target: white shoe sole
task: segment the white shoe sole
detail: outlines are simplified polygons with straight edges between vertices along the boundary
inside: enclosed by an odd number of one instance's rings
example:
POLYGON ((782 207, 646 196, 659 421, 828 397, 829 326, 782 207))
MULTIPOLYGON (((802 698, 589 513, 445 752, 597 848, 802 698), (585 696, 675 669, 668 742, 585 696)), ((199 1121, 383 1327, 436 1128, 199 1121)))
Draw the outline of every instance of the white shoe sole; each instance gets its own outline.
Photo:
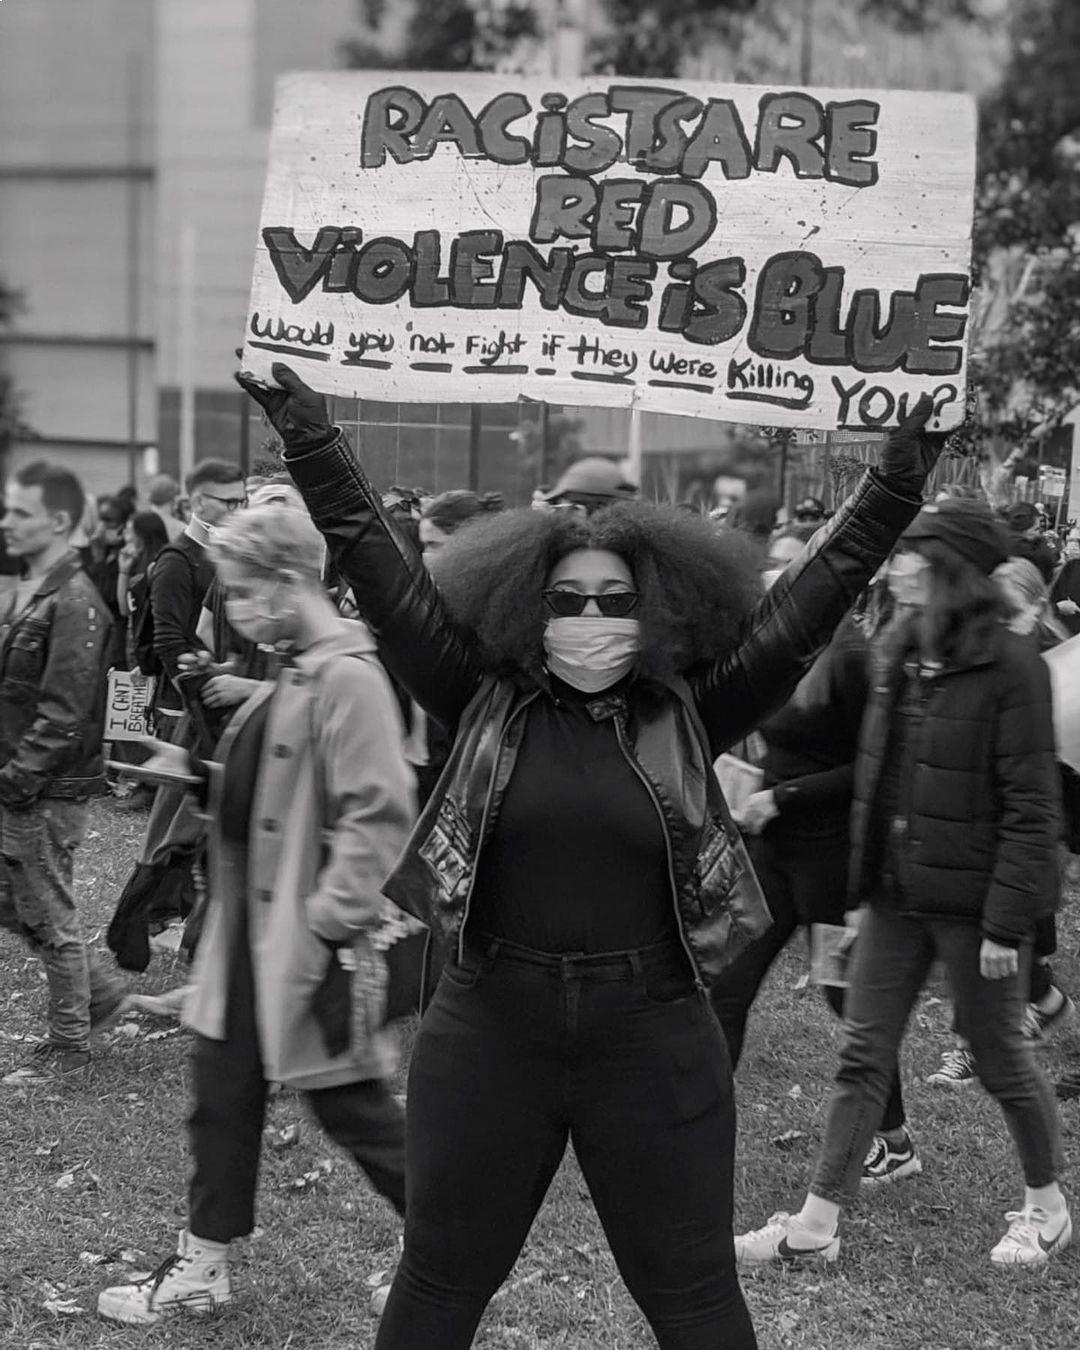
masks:
POLYGON ((952 1090, 962 1090, 975 1084, 978 1080, 976 1076, 961 1079, 934 1074, 929 1076, 925 1081, 928 1085, 945 1088, 952 1090))
POLYGON ((922 1173, 922 1164, 920 1158, 916 1155, 891 1171, 880 1176, 863 1175, 861 1179, 862 1185, 871 1187, 890 1184, 922 1173))
POLYGON ((105 1320, 125 1325, 154 1325, 180 1315, 208 1316, 223 1310, 232 1300, 232 1293, 218 1297, 211 1294, 197 1296, 188 1300, 170 1302, 156 1308, 148 1307, 144 1302, 121 1295, 110 1299, 111 1291, 106 1290, 99 1295, 97 1309, 98 1315, 105 1320))
POLYGON ((840 1247, 839 1238, 835 1238, 824 1247, 805 1251, 790 1249, 786 1252, 775 1251, 765 1255, 757 1256, 745 1252, 736 1247, 736 1261, 739 1268, 760 1267, 779 1265, 794 1267, 816 1264, 831 1264, 838 1259, 840 1247))
POLYGON ((998 1259, 992 1251, 990 1258, 991 1264, 1000 1269, 1038 1269, 1046 1265, 1052 1257, 1056 1256, 1072 1244, 1072 1224, 1070 1215, 1066 1220, 1063 1230, 1050 1250, 1031 1254, 1031 1260, 1010 1260, 998 1259))

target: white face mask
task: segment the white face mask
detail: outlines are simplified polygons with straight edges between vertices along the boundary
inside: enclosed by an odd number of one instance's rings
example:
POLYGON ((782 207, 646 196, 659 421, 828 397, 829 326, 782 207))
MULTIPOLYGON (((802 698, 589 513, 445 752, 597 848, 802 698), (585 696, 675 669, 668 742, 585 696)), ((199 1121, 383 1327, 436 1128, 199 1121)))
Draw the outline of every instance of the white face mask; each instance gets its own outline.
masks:
POLYGON ((284 613, 276 613, 267 594, 246 597, 227 598, 225 604, 226 616, 230 625, 239 633, 250 641, 258 643, 271 644, 277 640, 284 613))
POLYGON ((595 693, 611 687, 631 671, 639 650, 639 623, 636 619, 581 615, 583 616, 549 618, 544 631, 544 644, 549 672, 571 686, 585 693, 595 693))

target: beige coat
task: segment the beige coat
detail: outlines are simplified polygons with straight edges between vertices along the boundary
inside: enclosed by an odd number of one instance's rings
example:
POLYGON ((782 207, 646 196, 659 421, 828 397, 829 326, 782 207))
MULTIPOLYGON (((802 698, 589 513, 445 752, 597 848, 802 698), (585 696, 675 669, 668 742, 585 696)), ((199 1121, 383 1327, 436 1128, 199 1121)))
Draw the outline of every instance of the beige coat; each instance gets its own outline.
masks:
POLYGON ((393 1033, 368 1030, 363 1015, 353 1017, 352 1043, 346 1054, 329 1056, 311 1003, 335 955, 325 943, 349 941, 362 969, 370 964, 369 933, 396 910, 379 891, 405 842, 415 815, 414 777, 403 756, 401 716, 386 675, 376 660, 374 642, 364 624, 342 620, 339 633, 312 646, 239 709, 221 742, 211 793, 210 901, 184 1020, 193 1030, 212 1039, 225 1039, 228 960, 236 942, 240 898, 247 905, 260 1049, 266 1078, 306 1090, 388 1075, 394 1068, 393 1033), (258 769, 247 850, 222 838, 219 825, 221 804, 230 787, 230 756, 242 726, 265 700, 271 700, 258 769))

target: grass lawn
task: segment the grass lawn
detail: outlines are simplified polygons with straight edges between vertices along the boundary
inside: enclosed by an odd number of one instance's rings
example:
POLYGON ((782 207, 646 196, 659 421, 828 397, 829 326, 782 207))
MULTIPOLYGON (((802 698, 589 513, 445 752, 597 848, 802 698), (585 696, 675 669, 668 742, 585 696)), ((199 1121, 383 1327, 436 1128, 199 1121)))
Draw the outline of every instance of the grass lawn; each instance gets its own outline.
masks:
MULTIPOLYGON (((206 1321, 186 1318, 143 1332, 100 1323, 93 1312, 98 1289, 150 1268, 174 1247, 185 1209, 187 1079, 185 1033, 134 1018, 99 1046, 91 1084, 77 1089, 4 1091, 0 1104, 0 1341, 1 1350, 142 1346, 360 1350, 375 1339, 366 1281, 394 1265, 398 1220, 307 1119, 297 1098, 286 1094, 272 1103, 267 1145, 299 1121, 299 1141, 266 1151, 257 1234, 236 1248, 242 1297, 233 1310, 206 1321)), ((947 1040, 948 1006, 928 990, 902 1059, 909 1109, 925 1173, 863 1201, 845 1223, 842 1257, 832 1270, 757 1272, 743 1281, 764 1350, 1080 1350, 1080 1243, 1041 1273, 998 1273, 986 1257, 1023 1189, 1000 1113, 978 1088, 952 1095, 923 1085, 947 1040)), ((833 1070, 837 1032, 818 994, 797 988, 804 962, 801 947, 779 963, 756 1011, 739 1080, 740 1128, 737 1223, 743 1229, 797 1203, 804 1189, 833 1070)), ((576 1166, 565 1162, 511 1279, 489 1311, 475 1343, 484 1350, 634 1350, 655 1344, 618 1278, 576 1166)), ((79 867, 81 904, 98 944, 135 852, 146 817, 120 815, 104 802, 96 807, 79 867)), ((6 1071, 43 1030, 44 985, 39 966, 6 934, 0 940, 0 1070, 6 1071)), ((1067 987, 1080 990, 1076 915, 1065 913, 1057 969, 1067 987)), ((1080 1102, 1063 1105, 1068 1187, 1080 1215, 1072 1162, 1080 1142, 1080 1102)), ((152 992, 180 981, 184 967, 158 955, 136 986, 152 992)), ((1069 1030, 1042 1057, 1054 1075, 1080 1047, 1080 1030, 1069 1030)))

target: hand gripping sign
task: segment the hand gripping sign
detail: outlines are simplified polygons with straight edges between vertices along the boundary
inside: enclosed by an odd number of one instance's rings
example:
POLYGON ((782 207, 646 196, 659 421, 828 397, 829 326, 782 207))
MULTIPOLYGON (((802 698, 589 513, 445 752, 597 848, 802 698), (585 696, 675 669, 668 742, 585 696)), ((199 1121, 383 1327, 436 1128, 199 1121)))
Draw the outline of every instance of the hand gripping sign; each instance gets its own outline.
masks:
POLYGON ((550 83, 502 76, 368 73, 288 75, 279 84, 244 354, 246 367, 266 377, 274 360, 286 360, 322 392, 387 400, 503 402, 521 395, 560 403, 631 406, 723 420, 866 431, 894 427, 923 391, 934 395, 933 430, 956 426, 964 415, 976 115, 970 98, 949 94, 843 91, 601 79, 550 83))

